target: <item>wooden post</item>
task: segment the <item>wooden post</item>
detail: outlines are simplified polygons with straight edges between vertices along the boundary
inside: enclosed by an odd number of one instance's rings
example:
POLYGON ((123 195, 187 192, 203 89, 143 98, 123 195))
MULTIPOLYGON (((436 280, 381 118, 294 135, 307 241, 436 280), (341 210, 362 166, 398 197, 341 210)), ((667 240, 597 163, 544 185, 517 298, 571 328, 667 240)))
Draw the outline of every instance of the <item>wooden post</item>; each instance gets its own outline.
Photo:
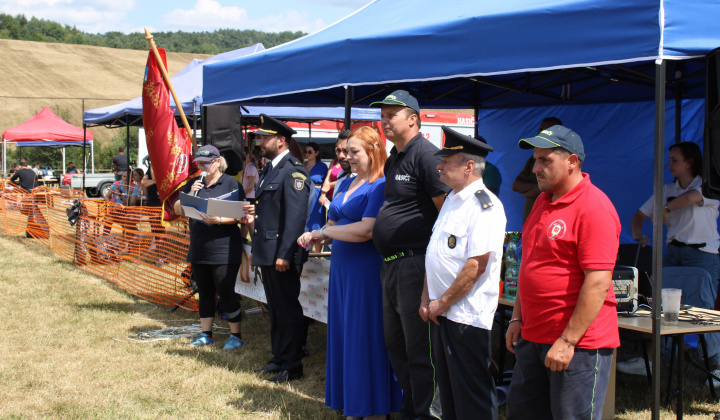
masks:
POLYGON ((145 28, 146 38, 150 45, 162 75, 172 95, 188 136, 192 140, 193 152, 197 151, 197 145, 188 122, 180 101, 175 91, 161 57, 154 42, 153 37, 147 28, 145 28))

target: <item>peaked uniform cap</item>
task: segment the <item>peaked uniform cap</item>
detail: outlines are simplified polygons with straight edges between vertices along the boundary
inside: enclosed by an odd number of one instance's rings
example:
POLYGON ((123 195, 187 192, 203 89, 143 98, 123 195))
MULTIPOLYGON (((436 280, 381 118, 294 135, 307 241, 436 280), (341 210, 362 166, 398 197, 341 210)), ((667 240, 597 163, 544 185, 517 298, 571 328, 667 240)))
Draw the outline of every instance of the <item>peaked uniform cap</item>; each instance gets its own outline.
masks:
POLYGON ((261 124, 260 128, 254 132, 257 135, 271 136, 278 135, 289 138, 297 132, 282 121, 264 114, 260 114, 261 124))
POLYGON ((490 152, 494 150, 491 146, 484 142, 472 137, 460 133, 446 126, 441 126, 442 129, 445 135, 445 142, 442 149, 435 153, 435 156, 448 156, 461 152, 484 157, 490 152))

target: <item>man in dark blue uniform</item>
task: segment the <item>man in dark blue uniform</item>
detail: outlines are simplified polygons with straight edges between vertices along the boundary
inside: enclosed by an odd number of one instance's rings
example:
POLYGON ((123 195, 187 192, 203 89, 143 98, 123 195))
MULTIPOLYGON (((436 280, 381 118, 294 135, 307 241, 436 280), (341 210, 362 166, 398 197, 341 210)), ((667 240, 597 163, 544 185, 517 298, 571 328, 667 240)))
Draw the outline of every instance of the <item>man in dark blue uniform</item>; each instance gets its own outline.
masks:
POLYGON ((384 336, 391 364, 404 394, 401 419, 427 419, 440 418, 439 397, 436 393, 435 377, 430 355, 429 324, 422 319, 417 311, 421 302, 425 272, 425 254, 436 218, 449 188, 441 182, 436 168, 441 159, 434 154, 439 150, 419 133, 421 123, 418 101, 406 91, 399 90, 394 92, 381 101, 369 105, 381 107, 382 128, 387 139, 394 144, 385 166, 385 201, 377 217, 373 230, 373 242, 385 261, 380 272, 383 289, 384 336))
POLYGON ((306 261, 307 255, 295 240, 303 233, 307 218, 309 194, 312 184, 303 163, 293 156, 288 148, 291 137, 296 132, 284 123, 261 113, 261 128, 254 133, 259 137, 256 141, 264 157, 272 161, 261 172, 255 196, 255 224, 252 247, 252 265, 260 266, 266 295, 270 307, 272 352, 273 357, 265 366, 255 372, 274 374, 268 381, 281 382, 299 379, 303 377, 302 356, 303 335, 305 330, 303 311, 298 299, 300 292, 300 277, 299 266, 306 261))

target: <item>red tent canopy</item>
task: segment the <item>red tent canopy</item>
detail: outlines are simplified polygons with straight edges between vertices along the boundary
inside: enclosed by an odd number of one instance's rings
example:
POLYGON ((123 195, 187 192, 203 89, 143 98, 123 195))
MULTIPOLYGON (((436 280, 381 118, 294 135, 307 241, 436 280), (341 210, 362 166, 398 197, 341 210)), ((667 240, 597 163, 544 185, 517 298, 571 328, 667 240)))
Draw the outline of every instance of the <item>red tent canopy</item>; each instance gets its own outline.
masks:
MULTIPOLYGON (((67 123, 50 110, 48 107, 44 107, 40 112, 25 122, 15 127, 5 130, 2 136, 3 142, 15 142, 22 146, 58 146, 83 145, 83 128, 77 127, 67 123)), ((92 142, 93 134, 91 131, 86 131, 86 139, 88 143, 92 142)))

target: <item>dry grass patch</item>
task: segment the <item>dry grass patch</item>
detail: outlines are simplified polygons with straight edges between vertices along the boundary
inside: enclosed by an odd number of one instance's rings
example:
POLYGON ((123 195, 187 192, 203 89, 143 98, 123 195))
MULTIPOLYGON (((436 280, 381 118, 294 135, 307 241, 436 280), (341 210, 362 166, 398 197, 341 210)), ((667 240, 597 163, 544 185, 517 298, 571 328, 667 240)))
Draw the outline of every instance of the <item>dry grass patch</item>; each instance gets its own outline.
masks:
MULTIPOLYGON (((123 291, 58 259, 45 247, 19 236, 0 235, 0 321, 5 327, 0 339, 4 362, 0 366, 0 418, 160 418, 335 419, 339 416, 324 406, 324 325, 311 326, 309 345, 312 355, 306 362, 306 379, 287 385, 269 385, 250 371, 261 366, 268 360, 269 336, 267 319, 257 316, 244 320, 245 347, 238 352, 223 352, 220 347, 227 336, 220 329, 214 347, 197 349, 189 348, 187 339, 137 343, 126 339, 138 333, 173 326, 191 325, 197 322, 197 314, 181 310, 169 315, 166 307, 158 307, 128 295, 123 291)), ((218 326, 227 327, 221 320, 218 326)))

